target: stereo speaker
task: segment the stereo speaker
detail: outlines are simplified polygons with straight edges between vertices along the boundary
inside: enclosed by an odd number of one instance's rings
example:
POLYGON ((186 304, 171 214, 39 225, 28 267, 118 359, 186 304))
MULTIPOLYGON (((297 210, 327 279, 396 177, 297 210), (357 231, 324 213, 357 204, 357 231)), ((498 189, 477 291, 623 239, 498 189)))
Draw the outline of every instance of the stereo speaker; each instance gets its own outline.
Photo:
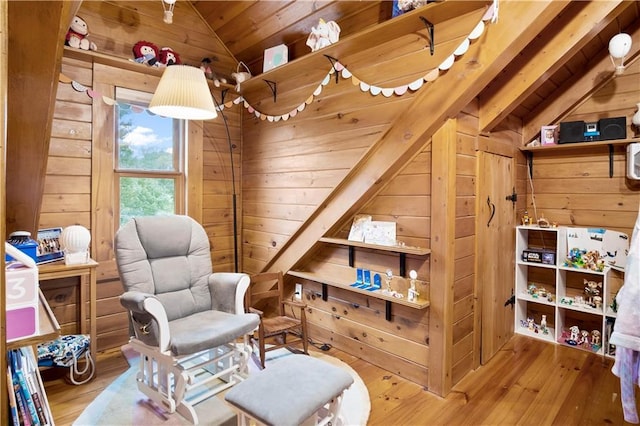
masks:
POLYGON ((561 122, 560 124, 558 142, 559 144, 566 143, 570 143, 581 142, 585 141, 585 135, 584 137, 585 127, 585 121, 574 121, 572 122, 561 122))
POLYGON ((605 140, 626 139, 626 117, 605 118, 598 120, 598 128, 600 132, 599 140, 605 140))

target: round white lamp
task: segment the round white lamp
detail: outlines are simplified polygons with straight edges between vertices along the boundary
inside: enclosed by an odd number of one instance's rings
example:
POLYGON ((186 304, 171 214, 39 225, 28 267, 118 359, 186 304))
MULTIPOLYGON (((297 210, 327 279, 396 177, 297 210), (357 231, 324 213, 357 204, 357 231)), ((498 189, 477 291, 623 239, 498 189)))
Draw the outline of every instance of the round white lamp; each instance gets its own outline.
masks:
POLYGON ((91 239, 91 235, 88 229, 80 225, 72 225, 63 229, 59 239, 61 247, 65 255, 65 264, 70 265, 83 264, 88 263, 89 257, 89 246, 91 239))
POLYGON ((625 68, 624 63, 625 58, 629 53, 631 49, 632 40, 630 35, 625 33, 620 33, 611 38, 608 47, 611 59, 615 68, 615 74, 618 75, 622 74, 625 68))

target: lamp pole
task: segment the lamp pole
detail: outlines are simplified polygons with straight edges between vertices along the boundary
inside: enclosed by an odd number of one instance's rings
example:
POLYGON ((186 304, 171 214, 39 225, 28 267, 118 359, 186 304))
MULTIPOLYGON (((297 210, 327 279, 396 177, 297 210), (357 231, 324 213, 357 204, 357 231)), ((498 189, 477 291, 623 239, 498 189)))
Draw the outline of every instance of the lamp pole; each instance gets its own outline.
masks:
POLYGON ((222 117, 226 132, 228 144, 230 158, 232 182, 232 197, 233 219, 234 255, 234 271, 238 273, 238 247, 237 224, 237 209, 235 175, 233 156, 233 146, 227 119, 214 95, 211 94, 218 111, 222 117))

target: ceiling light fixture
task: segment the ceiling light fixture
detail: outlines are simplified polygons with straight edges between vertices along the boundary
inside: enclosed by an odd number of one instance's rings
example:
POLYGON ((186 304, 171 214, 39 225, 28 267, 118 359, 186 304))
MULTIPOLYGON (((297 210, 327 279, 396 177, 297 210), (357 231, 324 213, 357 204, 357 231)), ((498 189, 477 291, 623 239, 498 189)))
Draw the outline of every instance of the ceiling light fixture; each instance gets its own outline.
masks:
POLYGON ((168 24, 172 24, 173 20, 173 12, 176 1, 177 0, 161 0, 164 12, 163 21, 168 24))
POLYGON ((160 116, 178 119, 193 120, 209 120, 217 117, 217 113, 212 96, 203 71, 198 68, 187 65, 172 65, 165 68, 164 72, 149 105, 149 111, 160 116))
POLYGON ((623 33, 619 33, 610 40, 608 48, 611 59, 614 66, 616 75, 621 75, 625 70, 624 61, 631 49, 632 40, 629 34, 623 33))

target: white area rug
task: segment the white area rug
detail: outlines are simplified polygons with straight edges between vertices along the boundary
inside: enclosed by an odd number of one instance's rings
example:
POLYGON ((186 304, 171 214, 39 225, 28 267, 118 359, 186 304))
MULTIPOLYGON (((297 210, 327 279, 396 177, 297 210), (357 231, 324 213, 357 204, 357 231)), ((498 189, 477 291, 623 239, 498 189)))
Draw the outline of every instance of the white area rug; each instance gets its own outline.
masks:
MULTIPOLYGON (((135 376, 137 369, 137 357, 133 358, 131 354, 138 355, 125 346, 123 352, 132 366, 107 387, 83 412, 73 424, 77 426, 110 425, 185 425, 189 424, 186 420, 176 413, 172 414, 166 412, 152 402, 142 393, 138 391, 135 376)), ((318 352, 312 352, 312 356, 316 357, 346 370, 354 377, 354 383, 344 394, 341 413, 344 424, 349 426, 366 425, 371 406, 368 391, 360 377, 350 366, 338 359, 318 352)), ((224 400, 221 394, 199 403, 196 408, 201 424, 212 425, 236 425, 236 420, 235 412, 224 400)), ((284 360, 292 353, 285 349, 281 349, 267 353, 267 369, 269 364, 284 360)), ((250 374, 254 374, 260 371, 254 363, 250 361, 250 374)))

